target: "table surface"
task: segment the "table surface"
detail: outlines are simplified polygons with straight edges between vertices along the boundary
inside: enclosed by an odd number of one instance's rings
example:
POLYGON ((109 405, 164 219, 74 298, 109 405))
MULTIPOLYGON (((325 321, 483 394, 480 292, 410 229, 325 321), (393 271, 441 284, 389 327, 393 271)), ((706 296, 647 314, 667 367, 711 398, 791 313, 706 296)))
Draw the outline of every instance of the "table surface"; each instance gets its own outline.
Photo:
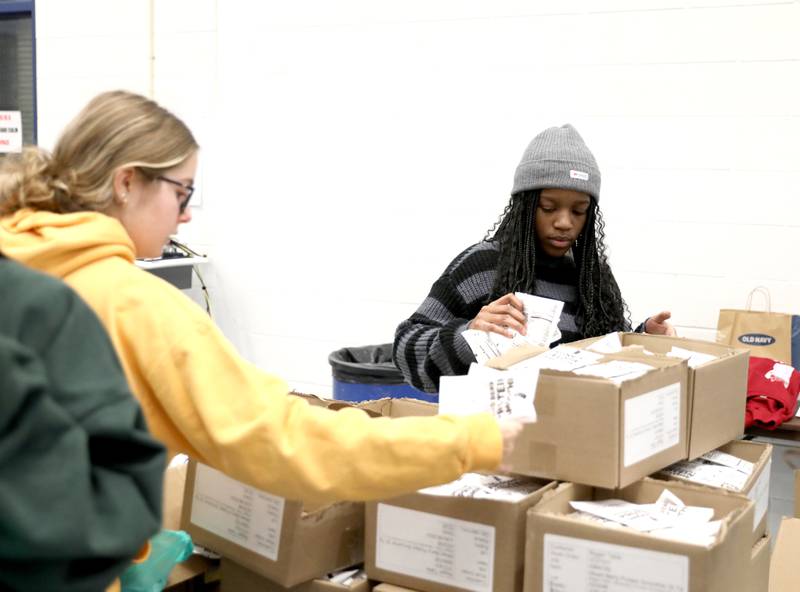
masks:
POLYGON ((207 256, 198 257, 193 256, 189 257, 177 257, 153 259, 137 259, 135 263, 139 267, 146 270, 159 269, 173 267, 189 266, 208 263, 209 259, 207 256))
POLYGON ((761 428, 751 427, 746 430, 746 435, 778 439, 779 440, 791 440, 800 441, 800 417, 794 417, 786 422, 774 430, 768 430, 761 428))
POLYGON ((800 417, 795 417, 790 420, 782 424, 779 429, 783 430, 792 431, 800 431, 800 417))

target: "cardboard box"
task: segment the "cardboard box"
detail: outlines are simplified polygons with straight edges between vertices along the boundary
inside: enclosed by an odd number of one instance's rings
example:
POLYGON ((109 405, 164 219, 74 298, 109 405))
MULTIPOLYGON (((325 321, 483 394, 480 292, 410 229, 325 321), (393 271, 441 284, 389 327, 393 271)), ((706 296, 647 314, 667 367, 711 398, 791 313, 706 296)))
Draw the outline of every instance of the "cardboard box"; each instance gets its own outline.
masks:
MULTIPOLYGON (((623 346, 641 346, 653 353, 664 355, 674 347, 717 356, 716 360, 711 361, 689 370, 688 401, 688 458, 695 458, 741 436, 744 431, 744 425, 749 357, 749 350, 732 348, 721 344, 684 338, 636 333, 618 333, 623 346)), ((575 347, 584 347, 602 338, 598 337, 568 344, 575 347)))
POLYGON ((224 557, 221 561, 221 585, 220 592, 368 592, 372 589, 366 577, 357 578, 349 585, 336 584, 325 578, 319 578, 291 587, 284 587, 224 557))
POLYGON ((313 512, 304 512, 302 504, 251 487, 205 465, 191 461, 188 470, 181 527, 190 533, 196 543, 212 550, 284 586, 293 586, 313 579, 324 573, 359 563, 363 558, 363 504, 347 502, 335 504, 313 512))
POLYGON ((436 415, 438 408, 437 404, 412 398, 385 398, 356 402, 327 399, 316 395, 294 392, 290 394, 304 399, 313 406, 321 406, 335 411, 340 409, 353 407, 361 409, 373 416, 397 417, 426 416, 436 415))
POLYGON ((769 592, 797 592, 800 588, 800 573, 797 558, 800 553, 800 519, 784 517, 780 525, 771 556, 769 576, 769 592))
MULTIPOLYGON (((368 412, 372 412, 381 416, 394 418, 407 417, 430 416, 436 415, 438 411, 438 406, 437 404, 411 398, 384 398, 375 400, 366 401, 356 404, 355 406, 368 412)), ((339 406, 343 403, 339 401, 339 406)))
POLYGON ((741 494, 680 483, 645 479, 619 491, 607 491, 570 483, 561 484, 555 491, 549 492, 528 514, 524 592, 539 592, 557 590, 667 590, 673 592, 728 592, 742 589, 742 583, 747 582, 752 550, 751 540, 753 503, 741 494), (626 528, 615 528, 569 516, 573 511, 568 502, 575 500, 588 501, 599 499, 618 498, 639 504, 655 502, 666 487, 688 505, 714 508, 714 519, 725 521, 716 542, 709 547, 660 538, 626 528))
POLYGON ((577 482, 605 488, 623 487, 686 457, 687 363, 673 358, 643 359, 643 356, 613 355, 608 360, 645 362, 657 367, 638 378, 625 381, 618 385, 607 379, 551 370, 540 370, 535 402, 538 419, 536 423, 525 425, 510 458, 511 472, 549 479, 577 482))
POLYGON ((754 546, 751 552, 751 558, 749 572, 749 592, 768 592, 771 542, 769 535, 764 535, 754 546))
MULTIPOLYGON (((718 448, 718 450, 754 464, 753 472, 748 478, 741 492, 754 502, 754 516, 752 544, 756 544, 767 532, 767 517, 769 505, 770 489, 770 480, 772 461, 772 445, 765 443, 740 440, 735 440, 718 448)), ((696 482, 689 478, 685 478, 661 472, 653 477, 688 482, 696 482)), ((708 483, 703 484, 707 486, 713 486, 708 483)))
MULTIPOLYGON (((180 524, 188 462, 188 458, 184 455, 177 455, 169 464, 165 472, 163 488, 163 511, 162 528, 170 530, 180 530, 180 524)), ((194 553, 189 559, 174 566, 168 577, 165 590, 179 590, 184 583, 188 584, 196 579, 202 579, 207 582, 218 578, 219 562, 194 553)))
MULTIPOLYGON (((359 563, 363 560, 364 503, 344 502, 306 513, 302 504, 257 489, 235 480, 212 468, 192 461, 189 465, 185 488, 181 527, 191 534, 197 544, 204 546, 281 585, 288 587, 304 583, 328 572, 359 563)), ((395 417, 436 415, 437 405, 413 399, 380 399, 355 405, 346 402, 324 399, 313 395, 291 393, 306 400, 312 405, 326 407, 333 410, 356 406, 373 415, 395 417)))
POLYGON ((386 501, 366 504, 365 567, 369 578, 426 592, 454 592, 466 589, 482 592, 515 592, 521 588, 524 558, 525 514, 545 493, 555 487, 554 482, 541 482, 541 488, 516 501, 433 495, 419 492, 386 501))

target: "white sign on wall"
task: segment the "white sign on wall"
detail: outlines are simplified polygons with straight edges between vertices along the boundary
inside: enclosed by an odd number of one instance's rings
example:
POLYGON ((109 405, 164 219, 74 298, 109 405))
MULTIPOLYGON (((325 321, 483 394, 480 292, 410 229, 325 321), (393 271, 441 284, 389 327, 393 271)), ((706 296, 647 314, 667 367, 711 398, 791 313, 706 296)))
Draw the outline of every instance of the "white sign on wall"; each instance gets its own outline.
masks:
POLYGON ((22 148, 22 132, 21 111, 0 111, 0 153, 21 152, 22 148))

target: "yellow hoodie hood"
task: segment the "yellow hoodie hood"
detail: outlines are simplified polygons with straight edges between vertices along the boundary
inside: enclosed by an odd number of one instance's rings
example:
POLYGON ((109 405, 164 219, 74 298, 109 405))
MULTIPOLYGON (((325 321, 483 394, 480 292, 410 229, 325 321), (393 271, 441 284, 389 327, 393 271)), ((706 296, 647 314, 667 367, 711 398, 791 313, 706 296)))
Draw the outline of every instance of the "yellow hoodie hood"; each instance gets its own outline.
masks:
POLYGON ((82 212, 63 214, 23 209, 0 219, 0 250, 9 257, 36 269, 44 270, 53 275, 64 278, 79 270, 100 260, 112 257, 119 257, 133 263, 136 249, 124 228, 116 219, 97 212, 82 212))

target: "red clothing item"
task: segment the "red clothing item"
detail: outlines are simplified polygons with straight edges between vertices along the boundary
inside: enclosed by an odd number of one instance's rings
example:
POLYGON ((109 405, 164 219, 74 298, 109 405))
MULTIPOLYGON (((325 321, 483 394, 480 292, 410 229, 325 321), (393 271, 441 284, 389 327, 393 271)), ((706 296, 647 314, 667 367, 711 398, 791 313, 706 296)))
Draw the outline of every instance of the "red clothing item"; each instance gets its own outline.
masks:
POLYGON ((774 430, 785 421, 794 416, 800 391, 800 372, 790 366, 771 359, 751 356, 749 362, 748 383, 745 426, 749 427, 753 425, 767 429, 774 430))

